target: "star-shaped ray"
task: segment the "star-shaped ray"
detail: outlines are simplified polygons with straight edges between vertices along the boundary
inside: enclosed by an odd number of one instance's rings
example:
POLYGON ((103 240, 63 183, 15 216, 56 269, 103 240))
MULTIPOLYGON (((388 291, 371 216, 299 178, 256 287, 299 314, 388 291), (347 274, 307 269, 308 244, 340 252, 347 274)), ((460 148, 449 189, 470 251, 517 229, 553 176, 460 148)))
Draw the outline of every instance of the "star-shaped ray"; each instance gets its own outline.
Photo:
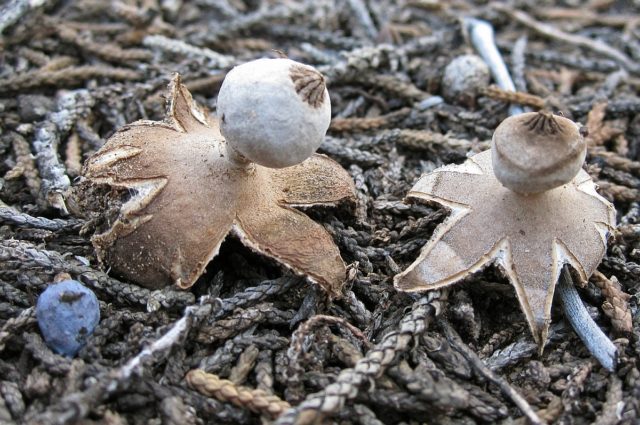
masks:
POLYGON ((120 275, 144 286, 156 288, 174 283, 183 288, 191 286, 202 273, 209 262, 217 253, 223 240, 232 229, 249 247, 314 280, 334 295, 338 295, 345 276, 345 266, 329 234, 320 226, 290 206, 328 204, 354 199, 355 191, 350 176, 335 162, 323 155, 315 155, 297 166, 274 170, 250 163, 240 163, 229 160, 226 142, 219 132, 217 123, 196 105, 177 75, 170 84, 167 105, 167 118, 162 122, 140 121, 120 129, 85 165, 84 175, 91 184, 105 184, 126 194, 118 213, 108 229, 92 238, 98 257, 120 275))
POLYGON ((615 225, 615 215, 612 205, 597 194, 589 176, 583 170, 568 184, 540 194, 522 195, 503 187, 493 175, 490 150, 471 157, 465 164, 443 167, 421 178, 410 192, 408 198, 420 201, 438 203, 450 209, 451 214, 436 230, 416 261, 395 278, 396 287, 407 292, 434 289, 456 283, 472 273, 491 263, 499 265, 515 289, 521 306, 536 341, 542 347, 546 339, 554 290, 562 267, 566 264, 571 265, 583 284, 597 267, 606 250, 606 238, 615 225))

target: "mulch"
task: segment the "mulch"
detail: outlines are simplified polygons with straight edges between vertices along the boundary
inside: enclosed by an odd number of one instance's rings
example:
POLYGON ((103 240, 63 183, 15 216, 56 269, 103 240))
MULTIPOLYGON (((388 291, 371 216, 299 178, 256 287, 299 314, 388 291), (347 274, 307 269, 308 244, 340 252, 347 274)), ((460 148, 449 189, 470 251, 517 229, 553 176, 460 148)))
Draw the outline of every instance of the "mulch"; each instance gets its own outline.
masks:
POLYGON ((640 288, 640 64, 640 17, 636 2, 596 0, 478 2, 425 0, 390 1, 342 0, 269 1, 249 0, 32 1, 7 0, 0 11, 0 424, 142 424, 265 423, 416 424, 528 423, 597 424, 637 423, 640 412, 640 320, 637 294, 640 288), (98 263, 91 242, 91 223, 67 206, 67 194, 81 179, 82 163, 117 129, 138 119, 163 119, 165 91, 173 73, 178 72, 198 103, 215 112, 217 92, 227 70, 250 59, 283 55, 315 66, 327 77, 334 121, 319 151, 338 161, 355 180, 358 206, 322 207, 304 210, 333 236, 350 271, 341 299, 329 300, 320 288, 228 238, 197 284, 185 292, 172 287, 153 291, 118 278, 98 263), (403 198, 422 174, 488 148, 494 128, 509 115, 509 102, 560 112, 589 128, 586 170, 617 209, 618 227, 598 271, 602 274, 579 291, 591 315, 619 347, 618 368, 609 374, 590 355, 554 303, 549 344, 540 356, 511 287, 497 269, 491 267, 448 289, 422 295, 395 291, 391 278, 412 263, 448 212, 438 206, 403 202, 403 198), (43 342, 33 310, 39 293, 64 273, 92 288, 100 301, 101 321, 86 345, 73 360, 55 354, 43 342), (490 21, 519 94, 485 86, 472 100, 441 98, 443 70, 454 57, 474 52, 463 25, 469 17, 490 21), (623 332, 608 308, 608 283, 617 281, 630 298, 624 314, 632 316, 633 332, 623 332))

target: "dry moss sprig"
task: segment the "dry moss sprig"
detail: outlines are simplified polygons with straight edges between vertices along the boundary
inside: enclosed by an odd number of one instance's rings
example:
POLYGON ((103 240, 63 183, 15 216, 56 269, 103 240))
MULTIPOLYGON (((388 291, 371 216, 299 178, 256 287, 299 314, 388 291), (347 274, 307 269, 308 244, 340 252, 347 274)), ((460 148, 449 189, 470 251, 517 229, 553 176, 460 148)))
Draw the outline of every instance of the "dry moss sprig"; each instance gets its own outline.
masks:
POLYGON ((632 316, 629 304, 631 296, 620 289, 620 284, 614 275, 610 279, 600 272, 596 271, 592 277, 592 281, 597 287, 601 289, 602 293, 605 298, 605 302, 602 306, 604 312, 611 320, 612 325, 616 332, 623 335, 627 335, 633 332, 632 316))
POLYGON ((330 129, 335 132, 364 132, 392 126, 400 122, 410 114, 411 110, 410 108, 402 108, 402 109, 383 115, 377 117, 355 118, 337 118, 332 120, 330 129))
POLYGON ((42 183, 37 169, 35 163, 34 155, 31 152, 29 144, 20 134, 12 132, 8 134, 12 141, 12 145, 16 160, 16 166, 5 175, 5 179, 18 178, 19 176, 23 177, 31 195, 37 200, 38 200, 42 183))
MULTIPOLYGON (((329 101, 325 86, 317 86, 312 97, 316 103, 321 89, 324 103, 318 107, 306 104, 304 97, 299 97, 289 73, 294 66, 307 66, 285 59, 263 59, 237 67, 229 73, 220 91, 218 106, 223 136, 216 120, 211 118, 193 102, 191 95, 176 74, 169 87, 167 118, 162 122, 140 121, 120 129, 85 165, 84 174, 90 186, 105 185, 114 189, 108 194, 109 202, 121 204, 116 217, 110 217, 110 226, 92 239, 100 260, 110 265, 114 272, 141 285, 156 288, 174 283, 181 288, 191 287, 217 253, 224 238, 231 233, 252 249, 269 257, 320 284, 333 296, 337 296, 346 275, 345 266, 331 237, 323 228, 292 207, 296 206, 331 205, 354 198, 354 187, 349 175, 336 163, 327 157, 315 154, 305 160, 319 145, 328 125, 329 101)), ((80 190, 79 196, 90 196, 86 186, 80 190)))
POLYGON ((189 372, 186 376, 186 380, 190 387, 207 396, 214 397, 220 401, 226 402, 230 402, 240 407, 246 408, 252 411, 268 417, 274 419, 281 415, 284 411, 290 408, 289 404, 278 397, 258 389, 252 389, 236 385, 234 382, 220 378, 216 375, 197 369, 189 372))
POLYGON ((137 80, 142 75, 138 72, 130 69, 106 66, 102 65, 82 65, 53 70, 39 70, 27 72, 0 80, 0 93, 14 93, 44 86, 51 86, 59 88, 82 85, 87 80, 98 78, 104 78, 116 80, 137 80))

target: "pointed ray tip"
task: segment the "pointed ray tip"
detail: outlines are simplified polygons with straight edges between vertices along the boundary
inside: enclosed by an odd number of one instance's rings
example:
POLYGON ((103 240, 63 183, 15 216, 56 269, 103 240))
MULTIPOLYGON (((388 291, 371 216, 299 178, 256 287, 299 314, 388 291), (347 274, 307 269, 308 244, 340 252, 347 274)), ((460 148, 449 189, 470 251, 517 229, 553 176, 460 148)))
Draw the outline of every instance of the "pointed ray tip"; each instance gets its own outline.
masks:
POLYGON ((526 320, 528 324, 531 334, 538 348, 538 355, 542 355, 548 340, 550 321, 533 315, 525 314, 526 320))
POLYGON ((424 279, 421 278, 416 270, 416 264, 414 263, 408 268, 403 272, 393 277, 393 283, 396 290, 404 292, 417 292, 426 291, 437 288, 431 288, 424 283, 424 279))
POLYGON ((181 79, 181 75, 177 72, 176 72, 172 74, 171 80, 169 84, 171 86, 176 86, 180 84, 181 84, 182 80, 181 79))
POLYGON ((543 355, 547 342, 548 331, 541 331, 538 333, 534 333, 534 339, 538 347, 538 355, 541 356, 543 355))
POLYGON ((393 277, 393 283, 396 290, 403 291, 408 291, 414 286, 406 276, 411 274, 411 267, 403 272, 393 277))

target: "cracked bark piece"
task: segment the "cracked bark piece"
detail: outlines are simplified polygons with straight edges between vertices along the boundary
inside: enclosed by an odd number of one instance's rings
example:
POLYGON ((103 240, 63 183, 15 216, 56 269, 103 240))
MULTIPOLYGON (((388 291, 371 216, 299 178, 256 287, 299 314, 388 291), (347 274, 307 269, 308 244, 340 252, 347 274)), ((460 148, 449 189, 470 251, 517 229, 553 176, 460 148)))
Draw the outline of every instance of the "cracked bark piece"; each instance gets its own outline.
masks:
POLYGON ((394 279, 396 288, 403 291, 420 291, 439 288, 456 283, 491 263, 498 265, 514 287, 536 342, 542 347, 546 341, 555 286, 563 266, 569 264, 583 285, 594 271, 605 253, 608 234, 615 226, 615 212, 612 205, 596 193, 594 183, 583 169, 568 183, 544 192, 526 195, 515 192, 502 185, 493 174, 491 150, 470 157, 464 164, 443 167, 421 178, 407 196, 409 200, 438 203, 449 209, 451 214, 436 230, 416 261, 394 279))
MULTIPOLYGON (((106 229, 92 238, 99 260, 109 266, 114 273, 146 287, 157 288, 173 284, 185 289, 194 284, 232 229, 246 245, 320 284, 333 296, 338 296, 346 274, 338 249, 328 233, 304 214, 291 208, 295 206, 331 205, 355 199, 355 190, 349 174, 327 156, 315 154, 300 164, 282 169, 270 169, 237 157, 229 148, 218 127, 218 123, 197 106, 177 74, 169 86, 167 116, 163 122, 139 121, 122 128, 86 163, 83 172, 86 179, 91 185, 106 185, 114 190, 107 194, 122 205, 106 229)), ((80 189, 76 196, 91 193, 80 189)))

